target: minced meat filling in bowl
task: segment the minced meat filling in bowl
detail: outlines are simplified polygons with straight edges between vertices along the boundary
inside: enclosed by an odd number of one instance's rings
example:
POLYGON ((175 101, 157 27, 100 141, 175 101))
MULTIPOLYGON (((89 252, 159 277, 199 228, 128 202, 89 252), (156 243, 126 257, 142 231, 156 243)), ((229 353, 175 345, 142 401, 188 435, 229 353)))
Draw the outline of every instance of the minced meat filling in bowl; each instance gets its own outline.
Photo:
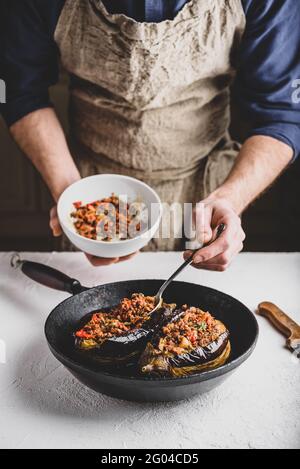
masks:
POLYGON ((71 213, 71 217, 77 234, 89 239, 109 242, 115 240, 124 240, 132 237, 133 234, 138 235, 145 227, 142 220, 143 216, 144 207, 142 203, 136 202, 129 204, 121 200, 119 196, 112 194, 111 196, 85 204, 80 201, 73 203, 74 209, 71 213))

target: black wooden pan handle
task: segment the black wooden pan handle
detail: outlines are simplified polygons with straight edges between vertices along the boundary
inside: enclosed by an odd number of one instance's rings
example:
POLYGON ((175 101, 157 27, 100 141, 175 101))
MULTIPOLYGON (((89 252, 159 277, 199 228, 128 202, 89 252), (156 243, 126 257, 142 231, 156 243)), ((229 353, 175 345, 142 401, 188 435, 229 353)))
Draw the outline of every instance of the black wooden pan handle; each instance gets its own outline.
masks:
POLYGON ((83 287, 78 280, 71 278, 63 273, 55 269, 43 264, 38 263, 25 260, 21 260, 19 254, 14 254, 11 259, 11 266, 15 268, 21 268, 22 272, 27 276, 33 280, 43 285, 56 290, 68 292, 74 295, 89 289, 87 287, 83 287))

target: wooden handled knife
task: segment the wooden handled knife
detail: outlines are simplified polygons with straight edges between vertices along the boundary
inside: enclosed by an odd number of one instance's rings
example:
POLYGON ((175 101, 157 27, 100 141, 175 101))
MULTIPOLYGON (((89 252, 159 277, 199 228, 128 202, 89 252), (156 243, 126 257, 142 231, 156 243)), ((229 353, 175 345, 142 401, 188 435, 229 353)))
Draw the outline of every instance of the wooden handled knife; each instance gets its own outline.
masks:
POLYGON ((278 330, 284 334, 287 338, 286 344, 288 348, 300 358, 300 326, 294 321, 290 317, 274 304, 269 302, 264 302, 259 304, 257 312, 258 314, 267 318, 278 330))

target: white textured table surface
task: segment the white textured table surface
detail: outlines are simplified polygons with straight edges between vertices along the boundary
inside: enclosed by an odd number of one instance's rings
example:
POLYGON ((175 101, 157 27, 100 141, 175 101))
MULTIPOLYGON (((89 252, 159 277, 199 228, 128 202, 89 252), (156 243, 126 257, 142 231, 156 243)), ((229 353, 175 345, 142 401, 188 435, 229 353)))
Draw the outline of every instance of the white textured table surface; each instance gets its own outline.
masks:
MULTIPOLYGON (((116 400, 97 394, 77 382, 49 352, 43 333, 44 322, 51 309, 68 296, 33 283, 20 272, 9 268, 10 253, 0 254, 0 339, 6 343, 6 364, 0 364, 0 448, 156 448, 300 448, 300 365, 284 347, 284 338, 270 326, 265 319, 259 318, 260 336, 258 345, 253 355, 223 385, 206 395, 182 402, 166 404, 139 404, 116 400)), ((180 279, 214 287, 238 298, 253 310, 263 299, 275 302, 300 322, 300 254, 241 254, 227 273, 199 272, 189 267, 180 279)), ((165 278, 181 262, 181 255, 177 253, 142 254, 129 262, 106 268, 91 268, 81 253, 31 254, 21 256, 51 265, 78 279, 87 286, 132 278, 165 278)))

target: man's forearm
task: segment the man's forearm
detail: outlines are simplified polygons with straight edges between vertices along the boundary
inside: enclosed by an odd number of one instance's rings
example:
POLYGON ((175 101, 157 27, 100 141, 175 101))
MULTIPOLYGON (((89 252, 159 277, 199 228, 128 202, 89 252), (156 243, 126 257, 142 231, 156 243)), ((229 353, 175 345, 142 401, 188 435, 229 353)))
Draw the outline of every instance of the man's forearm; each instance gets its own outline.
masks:
POLYGON ((240 215, 247 207, 254 200, 268 187, 269 187, 288 165, 293 157, 293 151, 288 145, 270 137, 260 136, 253 136, 246 141, 242 148, 235 165, 224 184, 208 197, 209 199, 218 198, 229 200, 236 212, 240 215))
POLYGON ((29 158, 40 173, 45 181, 55 201, 57 201, 63 190, 76 180, 81 178, 68 148, 64 133, 53 109, 45 108, 34 112, 26 116, 17 122, 10 128, 11 134, 22 150, 29 158))

